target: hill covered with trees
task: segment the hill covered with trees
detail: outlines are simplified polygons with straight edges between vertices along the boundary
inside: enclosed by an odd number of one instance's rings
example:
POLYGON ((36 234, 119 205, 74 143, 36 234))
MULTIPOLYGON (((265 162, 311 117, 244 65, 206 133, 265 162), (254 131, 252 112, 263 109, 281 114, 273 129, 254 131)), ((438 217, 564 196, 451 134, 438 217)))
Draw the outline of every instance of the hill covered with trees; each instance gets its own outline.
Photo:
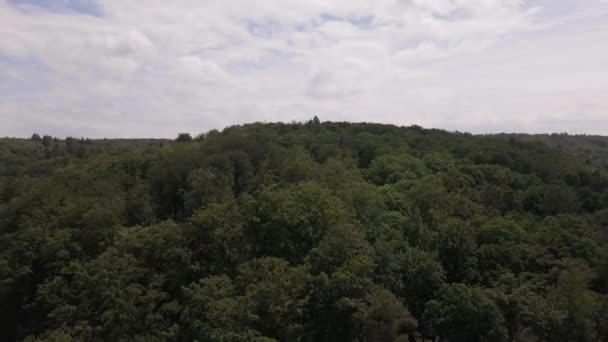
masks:
POLYGON ((49 341, 337 341, 608 341, 608 170, 546 145, 510 139, 386 125, 320 122, 316 118, 307 123, 252 124, 211 131, 194 138, 182 133, 176 141, 55 139, 48 137, 0 140, 0 334, 4 340, 49 341))

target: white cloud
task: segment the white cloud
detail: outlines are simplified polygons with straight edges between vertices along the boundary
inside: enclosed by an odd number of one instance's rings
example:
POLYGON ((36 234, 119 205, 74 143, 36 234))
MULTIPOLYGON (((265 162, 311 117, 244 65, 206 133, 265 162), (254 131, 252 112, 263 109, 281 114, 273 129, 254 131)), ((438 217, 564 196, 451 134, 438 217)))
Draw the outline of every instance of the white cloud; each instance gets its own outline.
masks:
POLYGON ((202 60, 200 57, 190 55, 188 56, 183 56, 178 59, 177 71, 181 73, 185 77, 197 81, 214 83, 219 82, 227 82, 230 80, 228 75, 216 63, 202 60))
POLYGON ((25 11, 0 2, 0 80, 0 118, 4 123, 0 135, 29 135, 33 131, 62 135, 117 136, 173 136, 179 131, 199 132, 229 124, 263 120, 302 120, 316 114, 325 120, 364 120, 430 126, 479 132, 551 130, 608 134, 608 101, 604 95, 608 88, 608 45, 608 3, 599 0, 380 0, 372 2, 361 0, 254 0, 222 1, 99 0, 99 16, 34 9, 25 11))

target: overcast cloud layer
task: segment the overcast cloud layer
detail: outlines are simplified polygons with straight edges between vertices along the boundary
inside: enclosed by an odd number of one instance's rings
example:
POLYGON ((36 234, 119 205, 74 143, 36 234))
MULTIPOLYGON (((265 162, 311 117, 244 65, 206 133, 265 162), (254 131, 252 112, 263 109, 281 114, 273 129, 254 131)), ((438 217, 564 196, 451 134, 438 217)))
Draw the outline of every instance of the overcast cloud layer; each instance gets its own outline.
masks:
POLYGON ((173 0, 9 0, 0 3, 0 136, 28 136, 33 132, 62 136, 119 137, 174 137, 179 132, 199 133, 207 130, 245 122, 306 120, 316 114, 323 120, 369 121, 442 128, 478 133, 512 131, 608 134, 608 1, 602 0, 173 0))

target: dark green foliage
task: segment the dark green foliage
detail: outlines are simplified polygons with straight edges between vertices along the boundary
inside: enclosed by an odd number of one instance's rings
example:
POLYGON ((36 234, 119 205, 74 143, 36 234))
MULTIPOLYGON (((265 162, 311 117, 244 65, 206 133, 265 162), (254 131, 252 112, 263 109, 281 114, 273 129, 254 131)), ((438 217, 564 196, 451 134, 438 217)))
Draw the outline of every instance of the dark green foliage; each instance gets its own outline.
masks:
POLYGON ((509 140, 513 143, 520 142, 538 142, 577 156, 582 160, 603 167, 608 166, 608 137, 603 136, 571 135, 562 132, 562 134, 540 135, 508 134, 498 135, 501 139, 509 140))
POLYGON ((413 336, 418 326, 417 321, 403 305, 400 299, 396 297, 389 291, 382 289, 378 289, 366 297, 366 305, 361 313, 363 324, 363 335, 366 341, 391 342, 396 340, 405 341, 409 340, 409 336, 413 336))
POLYGON ((599 137, 541 136, 541 140, 558 150, 519 136, 510 139, 386 125, 322 122, 316 117, 305 123, 251 124, 207 132, 194 138, 183 132, 174 140, 94 140, 33 135, 31 139, 0 139, 0 336, 7 341, 356 341, 484 341, 608 341, 608 174, 600 159, 606 152, 599 137))
POLYGON ((176 139, 177 142, 183 143, 192 142, 193 140, 192 136, 188 133, 179 133, 177 138, 176 139))
POLYGON ((430 326, 431 331, 435 332, 441 338, 451 341, 460 342, 495 341, 507 341, 507 332, 504 326, 505 322, 503 314, 488 292, 482 289, 467 286, 463 284, 452 284, 442 287, 437 294, 438 298, 428 302, 423 316, 430 326))

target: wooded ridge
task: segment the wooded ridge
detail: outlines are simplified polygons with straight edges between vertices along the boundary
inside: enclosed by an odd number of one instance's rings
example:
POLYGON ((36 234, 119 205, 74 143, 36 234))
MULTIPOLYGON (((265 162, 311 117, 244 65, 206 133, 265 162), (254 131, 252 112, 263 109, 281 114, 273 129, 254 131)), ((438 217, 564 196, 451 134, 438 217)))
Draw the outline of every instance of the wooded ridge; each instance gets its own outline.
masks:
POLYGON ((181 133, 176 140, 96 140, 33 135, 31 139, 0 139, 0 335, 7 341, 425 341, 608 341, 608 145, 602 137, 501 135, 482 136, 431 129, 364 123, 320 122, 317 118, 305 123, 256 123, 210 131, 195 137, 181 133))

